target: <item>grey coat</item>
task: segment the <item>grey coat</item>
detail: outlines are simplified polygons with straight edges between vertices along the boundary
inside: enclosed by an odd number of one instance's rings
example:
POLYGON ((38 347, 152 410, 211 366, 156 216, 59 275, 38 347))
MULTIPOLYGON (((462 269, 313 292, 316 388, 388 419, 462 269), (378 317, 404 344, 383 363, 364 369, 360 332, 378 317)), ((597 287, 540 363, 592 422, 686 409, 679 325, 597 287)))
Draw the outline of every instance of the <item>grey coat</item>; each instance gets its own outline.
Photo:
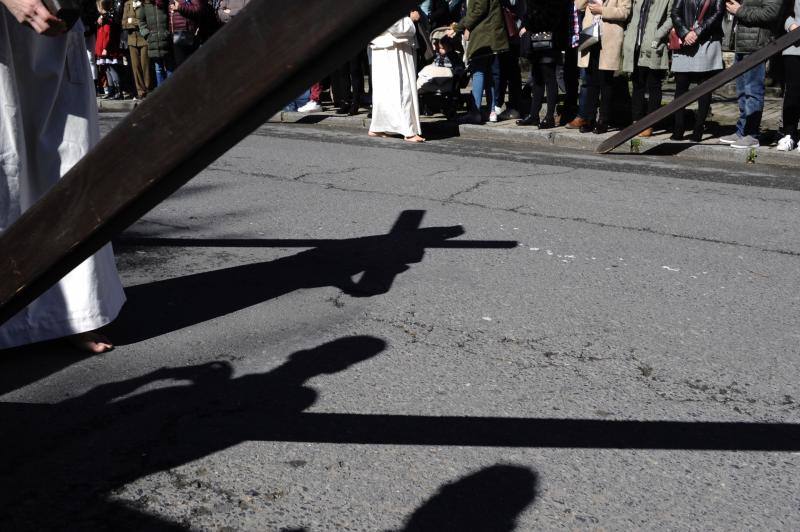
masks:
POLYGON ((735 52, 740 53, 751 53, 760 49, 770 42, 774 36, 774 31, 781 24, 779 18, 782 12, 783 0, 743 0, 740 8, 736 15, 736 27, 734 35, 735 43, 735 52))
POLYGON ((668 35, 673 26, 671 15, 673 0, 652 0, 649 11, 637 63, 635 55, 636 44, 643 0, 634 0, 632 11, 632 18, 625 31, 623 46, 623 57, 622 70, 631 74, 636 66, 657 70, 667 70, 669 66, 669 56, 667 48, 668 35))
MULTIPOLYGON (((793 16, 787 17, 784 23, 784 27, 785 31, 789 32, 792 25, 796 24, 800 25, 800 0, 795 0, 793 13, 793 16)), ((783 55, 791 55, 800 56, 800 46, 795 46, 786 49, 783 53, 783 55)))

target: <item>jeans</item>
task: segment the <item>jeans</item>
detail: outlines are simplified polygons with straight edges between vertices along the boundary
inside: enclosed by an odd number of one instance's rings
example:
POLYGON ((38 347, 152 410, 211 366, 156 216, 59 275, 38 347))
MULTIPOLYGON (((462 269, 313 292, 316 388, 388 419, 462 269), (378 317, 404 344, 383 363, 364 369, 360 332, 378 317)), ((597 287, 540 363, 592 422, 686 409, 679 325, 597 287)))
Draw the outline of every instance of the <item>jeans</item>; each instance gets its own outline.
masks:
POLYGON ((490 110, 493 110, 495 103, 492 79, 492 67, 494 60, 494 55, 470 59, 470 68, 472 72, 472 93, 474 106, 473 111, 480 112, 484 89, 486 90, 487 96, 487 100, 490 110))
MULTIPOLYGON (((762 63, 753 69, 743 74, 736 79, 736 85, 740 115, 737 124, 737 134, 741 136, 757 136, 759 132, 764 104, 766 64, 762 63)), ((739 62, 746 58, 748 54, 736 53, 735 62, 739 62)))
POLYGON ((579 73, 580 85, 578 100, 578 112, 577 116, 585 120, 589 120, 592 119, 588 116, 587 103, 587 69, 581 68, 579 73))
POLYGON ((155 68, 156 82, 156 86, 161 86, 172 74, 174 70, 174 66, 171 59, 162 57, 163 58, 150 58, 155 68))

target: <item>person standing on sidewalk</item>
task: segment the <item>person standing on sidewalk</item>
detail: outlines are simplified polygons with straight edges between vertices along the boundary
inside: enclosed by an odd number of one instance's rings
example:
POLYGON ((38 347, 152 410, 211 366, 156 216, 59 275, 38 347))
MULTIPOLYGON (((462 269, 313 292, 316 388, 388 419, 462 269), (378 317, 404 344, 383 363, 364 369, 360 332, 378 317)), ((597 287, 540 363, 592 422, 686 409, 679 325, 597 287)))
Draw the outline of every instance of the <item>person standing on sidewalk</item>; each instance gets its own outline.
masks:
MULTIPOLYGON (((735 63, 741 62, 750 54, 762 48, 772 40, 780 17, 784 0, 742 0, 742 4, 734 0, 726 0, 726 10, 734 16, 735 63)), ((759 134, 764 104, 765 88, 766 64, 763 63, 736 78, 736 85, 740 115, 736 125, 737 131, 732 135, 720 138, 720 142, 730 145, 734 148, 746 149, 759 147, 759 134)))
POLYGON ((140 35, 147 40, 148 50, 148 55, 155 68, 156 85, 161 86, 173 72, 175 68, 172 45, 172 36, 169 31, 169 17, 163 3, 156 3, 156 0, 141 0, 142 4, 135 11, 139 24, 140 35))
POLYGON ((126 0, 123 12, 122 26, 128 35, 127 42, 131 61, 131 65, 136 91, 139 99, 144 99, 153 88, 151 76, 151 68, 146 39, 139 33, 139 22, 136 16, 136 10, 141 4, 141 0, 126 0))
POLYGON ((526 6, 524 25, 520 33, 522 44, 521 49, 530 59, 533 82, 532 100, 529 114, 523 119, 516 121, 517 125, 526 126, 535 125, 542 129, 550 129, 555 127, 555 113, 558 100, 558 85, 556 77, 556 68, 562 61, 562 53, 569 44, 569 0, 525 0, 526 6), (540 121, 540 113, 545 93, 547 98, 545 118, 540 121), (533 48, 534 43, 538 45, 539 49, 533 48))
POLYGON ((494 112, 495 102, 493 86, 492 67, 496 55, 508 51, 509 46, 503 14, 499 0, 470 0, 467 4, 466 15, 459 22, 453 23, 447 35, 452 38, 458 33, 463 33, 466 44, 466 56, 469 63, 468 68, 472 75, 472 100, 469 113, 460 120, 463 123, 479 124, 483 122, 481 111, 481 105, 485 88, 487 95, 487 102, 490 112, 494 112))
MULTIPOLYGON (((672 70, 675 76, 676 89, 675 98, 679 97, 689 90, 690 84, 694 83, 699 85, 723 69, 721 40, 723 36, 722 24, 724 13, 723 0, 675 0, 672 11, 672 18, 675 30, 682 42, 682 48, 673 52, 672 70)), ((708 94, 699 99, 691 141, 701 142, 705 122, 710 108, 712 95, 708 94)), ((672 140, 683 140, 685 131, 685 109, 675 114, 672 140)))
MULTIPOLYGON (((68 31, 65 23, 50 13, 40 0, 0 0, 0 105, 0 234, 12 225, 95 145, 100 136, 96 101, 89 64, 86 57, 83 24, 79 21, 68 31)), ((96 330, 116 319, 125 299, 110 245, 106 245, 15 316, 0 326, 0 350, 64 337, 75 347, 91 353, 102 353, 113 348, 112 343, 96 330)), ((35 235, 30 235, 30 246, 41 245, 35 235)), ((61 228, 52 227, 56 235, 61 228)))
POLYGON ((615 72, 620 69, 625 27, 631 12, 631 0, 575 0, 575 6, 580 11, 585 11, 582 29, 588 29, 595 23, 596 17, 600 17, 602 26, 601 42, 581 51, 578 66, 586 69, 587 83, 587 100, 586 111, 589 122, 579 129, 583 133, 603 134, 608 131, 613 92, 612 86, 615 72), (599 119, 594 123, 599 108, 599 119))
MULTIPOLYGON (((778 142, 777 151, 792 151, 797 146, 798 138, 798 121, 800 121, 800 45, 786 49, 783 53, 785 81, 785 88, 783 104, 783 131, 784 137, 778 142)), ((800 29, 800 0, 795 0, 793 12, 784 22, 784 29, 788 32, 800 29)))
MULTIPOLYGON (((669 54, 667 48, 668 35, 673 26, 671 15, 673 0, 634 0, 631 21, 626 29, 623 47, 623 61, 622 70, 631 75, 633 88, 632 99, 632 118, 634 122, 655 111, 660 108, 662 99, 662 85, 669 67, 669 54), (645 93, 647 93, 647 104, 645 104, 645 93)), ((649 128, 640 133, 640 137, 652 137, 653 129, 649 128)))

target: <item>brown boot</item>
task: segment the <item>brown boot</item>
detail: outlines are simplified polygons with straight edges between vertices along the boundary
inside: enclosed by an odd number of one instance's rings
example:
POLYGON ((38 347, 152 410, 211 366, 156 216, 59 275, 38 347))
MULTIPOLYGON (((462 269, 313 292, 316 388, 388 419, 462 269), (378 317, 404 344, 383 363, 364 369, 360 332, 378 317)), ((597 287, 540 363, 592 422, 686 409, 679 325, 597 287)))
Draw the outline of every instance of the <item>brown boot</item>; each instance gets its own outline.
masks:
POLYGON ((653 133, 653 128, 648 128, 637 135, 640 137, 647 138, 652 137, 653 133))
POLYGON ((582 127, 589 126, 590 122, 580 117, 577 117, 565 126, 568 129, 579 129, 582 127))

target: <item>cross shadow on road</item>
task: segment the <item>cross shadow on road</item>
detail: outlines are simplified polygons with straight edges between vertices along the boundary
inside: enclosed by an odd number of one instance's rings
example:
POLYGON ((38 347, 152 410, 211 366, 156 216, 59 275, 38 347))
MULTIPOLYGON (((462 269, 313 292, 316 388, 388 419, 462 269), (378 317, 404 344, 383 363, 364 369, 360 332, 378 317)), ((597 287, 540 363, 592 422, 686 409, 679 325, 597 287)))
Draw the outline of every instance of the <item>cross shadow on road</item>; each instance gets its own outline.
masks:
POLYGON ((517 241, 485 241, 451 240, 465 233, 461 226, 419 228, 425 211, 403 211, 388 234, 337 240, 235 240, 170 239, 127 236, 116 243, 118 250, 147 247, 288 247, 309 247, 313 249, 273 261, 234 267, 143 284, 126 288, 128 301, 119 318, 107 330, 118 345, 131 344, 213 319, 278 297, 299 289, 332 286, 353 297, 369 297, 387 293, 398 275, 408 270, 411 264, 420 263, 428 248, 507 249, 517 247, 517 241), (359 281, 352 280, 361 273, 359 281))

